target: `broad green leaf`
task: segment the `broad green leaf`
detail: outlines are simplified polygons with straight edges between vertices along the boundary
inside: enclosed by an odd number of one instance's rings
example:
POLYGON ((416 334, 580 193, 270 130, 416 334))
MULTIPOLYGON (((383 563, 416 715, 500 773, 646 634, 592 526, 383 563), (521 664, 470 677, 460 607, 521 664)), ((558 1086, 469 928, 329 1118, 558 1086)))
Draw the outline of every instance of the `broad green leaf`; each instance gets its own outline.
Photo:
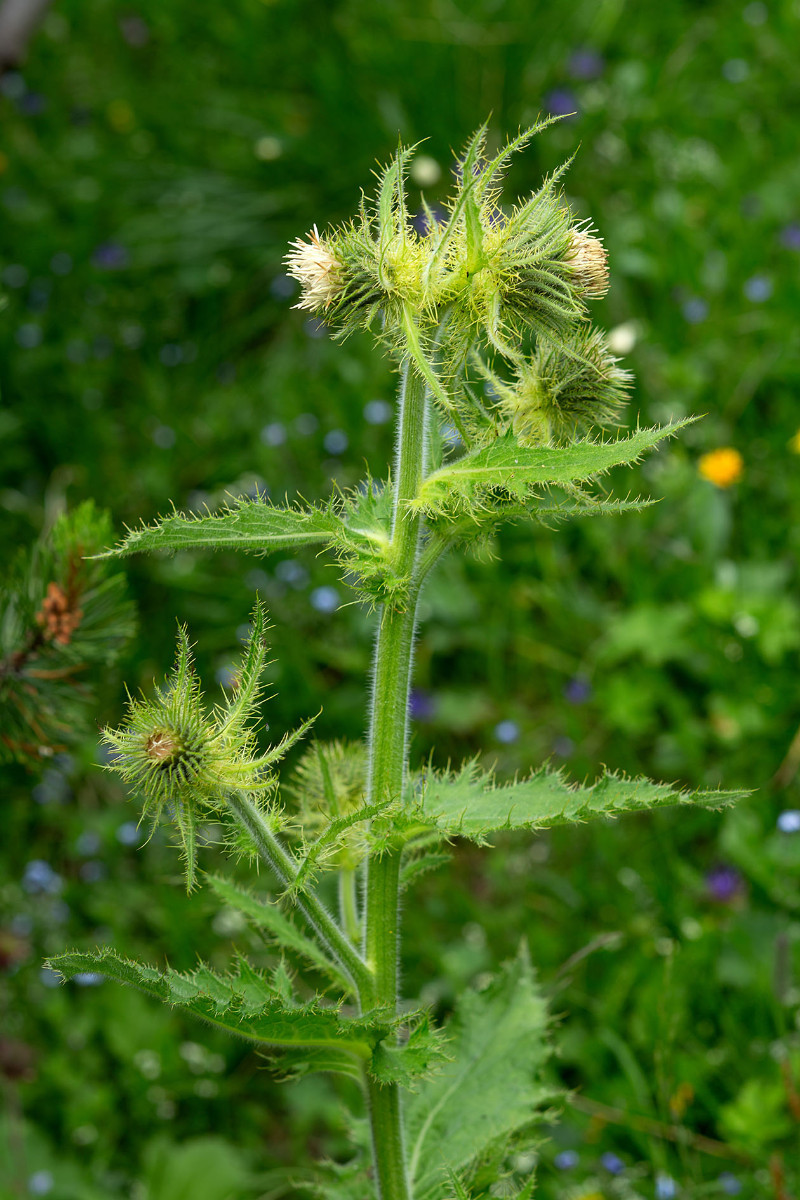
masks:
POLYGON ((411 506, 432 518, 453 519, 465 513, 479 513, 482 507, 494 499, 525 501, 536 495, 539 489, 555 486, 566 488, 593 480, 618 465, 635 463, 643 454, 691 422, 690 418, 652 429, 641 429, 612 441, 582 441, 563 447, 545 446, 534 448, 521 446, 510 433, 496 440, 492 445, 472 452, 432 473, 422 484, 418 496, 411 506))
POLYGON ((485 1153, 492 1144, 524 1128, 541 1116, 542 1108, 553 1096, 540 1081, 540 1072, 548 1052, 546 1040, 547 1012, 525 952, 503 969, 485 991, 466 991, 447 1030, 452 1061, 406 1100, 406 1126, 410 1176, 415 1200, 436 1200, 449 1194, 445 1171, 460 1172, 485 1153))
POLYGON ((168 1004, 179 1007, 215 1026, 251 1041, 268 1046, 331 1053, 337 1058, 343 1053, 367 1061, 379 1037, 370 1033, 368 1021, 342 1018, 336 1009, 312 1003, 288 1007, 265 976, 239 959, 237 974, 222 976, 203 965, 186 975, 170 969, 164 971, 123 958, 109 948, 92 953, 70 952, 52 958, 48 964, 68 979, 83 972, 99 972, 110 978, 130 985, 168 1004))
POLYGON ((326 976, 346 994, 352 992, 352 983, 341 971, 337 964, 330 959, 313 939, 307 936, 274 902, 260 897, 220 876, 207 876, 208 883, 223 902, 247 917, 252 924, 282 946, 300 956, 326 976))
MULTIPOLYGON (((92 953, 70 952, 51 958, 48 965, 67 980, 84 972, 97 972, 130 986, 268 1050, 281 1050, 276 1062, 285 1073, 294 1075, 317 1071, 335 1071, 359 1078, 363 1066, 381 1082, 397 1082, 407 1087, 446 1057, 441 1031, 431 1027, 426 1013, 397 1016, 378 1008, 358 1017, 342 1017, 337 1008, 314 1002, 303 1004, 293 1002, 287 973, 279 966, 271 978, 251 967, 243 958, 237 959, 235 972, 223 976, 203 964, 190 973, 163 970, 120 957, 113 949, 105 948, 92 953), (399 1028, 411 1026, 407 1041, 397 1046, 391 1039, 399 1028)), ((307 945, 302 952, 309 956, 307 945)))
POLYGON ((259 497, 255 499, 238 499, 217 515, 197 515, 174 512, 151 525, 128 531, 122 543, 98 557, 108 557, 163 550, 171 552, 190 549, 230 549, 252 553, 263 553, 297 548, 306 545, 330 543, 342 526, 342 521, 332 509, 279 508, 259 497))
POLYGON ((524 779, 498 785, 492 772, 484 772, 473 759, 455 773, 429 774, 423 778, 420 810, 423 820, 432 822, 443 833, 482 842, 491 833, 502 830, 523 829, 543 829, 600 817, 610 817, 671 805, 691 805, 714 809, 729 806, 749 794, 741 790, 683 790, 673 785, 607 772, 591 785, 572 784, 562 771, 543 767, 524 779))

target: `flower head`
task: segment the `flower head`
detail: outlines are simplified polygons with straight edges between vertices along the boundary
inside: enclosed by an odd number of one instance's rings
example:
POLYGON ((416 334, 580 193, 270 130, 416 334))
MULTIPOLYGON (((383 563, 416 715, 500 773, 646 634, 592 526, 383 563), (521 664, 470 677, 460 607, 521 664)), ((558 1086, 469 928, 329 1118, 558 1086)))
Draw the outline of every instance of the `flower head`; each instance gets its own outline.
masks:
POLYGON ((589 298, 600 298, 605 295, 609 287, 608 254, 601 240, 587 231, 575 228, 571 231, 570 244, 567 260, 573 271, 574 280, 582 294, 589 298))
POLYGON ((291 248, 285 259, 288 274, 300 283, 303 290, 296 308, 314 312, 327 309, 341 291, 341 264, 334 255, 329 245, 320 238, 315 224, 308 236, 308 241, 297 239, 291 243, 291 248))
POLYGON ((744 466, 744 460, 739 451, 730 447, 716 449, 701 456, 698 465, 698 471, 701 476, 719 488, 724 489, 729 487, 740 480, 743 474, 744 466))
POLYGON ((271 769, 305 727, 264 754, 258 755, 253 723, 262 693, 261 677, 266 663, 265 614, 260 603, 255 610, 251 637, 237 677, 237 685, 229 699, 209 712, 204 704, 200 684, 195 671, 186 629, 179 629, 176 665, 170 678, 151 698, 130 699, 125 726, 103 730, 103 740, 111 749, 110 768, 143 797, 143 818, 149 818, 154 829, 165 811, 174 822, 186 864, 187 888, 194 886, 196 829, 199 820, 223 810, 226 794, 236 790, 270 793, 275 783, 271 769))
POLYGON ((502 429, 510 427, 522 444, 540 444, 544 442, 568 440, 589 427, 613 422, 618 415, 632 381, 631 373, 618 367, 616 358, 609 351, 606 336, 599 330, 587 326, 557 347, 541 339, 532 356, 517 366, 513 383, 505 384, 492 374, 490 382, 498 398, 497 412, 502 429))

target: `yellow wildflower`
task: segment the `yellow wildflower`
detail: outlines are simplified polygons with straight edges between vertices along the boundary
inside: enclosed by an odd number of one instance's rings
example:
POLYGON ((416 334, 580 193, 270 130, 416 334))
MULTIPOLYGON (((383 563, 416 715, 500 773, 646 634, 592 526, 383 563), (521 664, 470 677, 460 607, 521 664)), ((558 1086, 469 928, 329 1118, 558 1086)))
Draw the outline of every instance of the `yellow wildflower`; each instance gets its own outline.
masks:
POLYGON ((788 444, 791 451, 797 454, 800 454, 800 431, 799 429, 790 440, 788 444))
POLYGON ((731 447, 722 447, 702 455, 697 466, 700 476, 720 488, 727 488, 741 479, 744 467, 744 461, 739 451, 731 447))

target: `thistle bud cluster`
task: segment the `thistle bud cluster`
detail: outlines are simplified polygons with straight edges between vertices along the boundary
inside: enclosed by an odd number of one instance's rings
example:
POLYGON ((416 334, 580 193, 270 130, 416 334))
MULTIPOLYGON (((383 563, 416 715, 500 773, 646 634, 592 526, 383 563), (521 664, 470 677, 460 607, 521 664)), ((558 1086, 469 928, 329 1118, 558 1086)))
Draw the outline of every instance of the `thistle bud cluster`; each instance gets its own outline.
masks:
POLYGON ((124 726, 103 731, 103 740, 111 751, 109 768, 119 774, 127 785, 142 797, 142 815, 154 829, 165 814, 173 822, 184 857, 188 890, 194 885, 196 869, 196 835, 199 821, 218 816, 225 810, 225 798, 232 792, 269 793, 275 785, 271 769, 288 747, 289 739, 262 755, 257 750, 254 722, 262 694, 261 678, 266 661, 265 615, 261 604, 254 611, 251 635, 232 694, 210 712, 205 706, 186 630, 179 629, 176 664, 168 681, 149 698, 130 699, 124 726))
POLYGON ((609 284, 607 253, 600 239, 583 223, 576 222, 558 186, 566 163, 527 199, 504 209, 500 185, 512 156, 552 121, 546 120, 520 134, 491 158, 487 154, 485 125, 470 140, 456 166, 455 187, 442 217, 425 206, 422 233, 408 217, 404 176, 413 149, 402 149, 380 176, 378 193, 371 203, 363 199, 357 220, 321 236, 315 226, 307 238, 294 241, 286 260, 288 273, 302 285, 298 308, 319 314, 340 334, 375 325, 399 359, 414 357, 440 405, 468 441, 477 428, 494 429, 497 415, 477 420, 462 405, 467 362, 476 354, 504 359, 513 367, 513 378, 498 389, 504 395, 515 389, 519 410, 531 413, 534 392, 546 398, 537 406, 541 419, 516 419, 511 423, 535 437, 560 437, 592 423, 606 422, 623 400, 628 377, 616 368, 601 339, 588 331, 586 302, 604 296, 609 284), (556 386, 554 372, 564 367, 566 378, 556 386))

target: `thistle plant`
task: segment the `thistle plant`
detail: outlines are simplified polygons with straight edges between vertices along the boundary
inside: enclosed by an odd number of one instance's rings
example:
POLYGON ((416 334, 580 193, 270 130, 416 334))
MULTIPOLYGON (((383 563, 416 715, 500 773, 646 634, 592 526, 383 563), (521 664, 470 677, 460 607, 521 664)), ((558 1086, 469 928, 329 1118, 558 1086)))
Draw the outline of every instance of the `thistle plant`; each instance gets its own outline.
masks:
POLYGON ((111 554, 221 547, 259 554, 304 548, 330 550, 359 600, 376 613, 367 744, 312 743, 288 779, 277 773, 283 755, 311 726, 313 718, 265 751, 258 745, 267 616, 259 603, 233 695, 210 710, 203 700, 185 631, 180 631, 176 671, 152 699, 132 698, 123 728, 106 732, 114 769, 139 797, 147 820, 175 824, 190 889, 198 882, 196 827, 210 818, 225 827, 232 851, 249 855, 267 869, 256 892, 225 876, 201 877, 223 903, 239 910, 280 952, 274 967, 266 970, 239 956, 225 975, 201 965, 189 975, 129 962, 112 950, 66 953, 52 962, 66 977, 89 968, 125 982, 248 1040, 277 1057, 284 1072, 335 1071, 361 1080, 371 1136, 354 1119, 352 1160, 320 1166, 315 1194, 357 1200, 461 1200, 497 1194, 534 1195, 535 1128, 558 1099, 542 1074, 548 1051, 547 1015, 526 947, 482 990, 467 990, 443 1029, 424 1008, 399 995, 400 896, 460 838, 486 845, 498 830, 515 830, 526 838, 545 828, 668 805, 724 806, 740 793, 695 791, 607 772, 580 786, 546 764, 505 783, 477 759, 443 770, 408 762, 408 710, 418 603, 426 581, 444 554, 479 543, 504 522, 613 514, 644 507, 648 500, 614 499, 598 490, 595 481, 612 467, 636 462, 686 422, 611 436, 596 431, 619 420, 630 381, 589 319, 589 303, 608 288, 607 254, 595 233, 575 219, 558 185, 567 163, 527 199, 504 207, 500 186, 510 159, 550 122, 544 120, 488 156, 485 126, 471 138, 458 162, 446 217, 425 208, 426 232, 416 232, 407 210, 404 175, 413 151, 402 147, 380 175, 376 197, 363 199, 352 223, 293 241, 286 264, 302 289, 297 307, 321 317, 337 337, 368 328, 399 371, 395 459, 388 477, 316 506, 277 507, 261 497, 239 501, 215 516, 177 514, 130 532, 111 554), (327 900, 330 875, 338 882, 338 912, 327 900))

